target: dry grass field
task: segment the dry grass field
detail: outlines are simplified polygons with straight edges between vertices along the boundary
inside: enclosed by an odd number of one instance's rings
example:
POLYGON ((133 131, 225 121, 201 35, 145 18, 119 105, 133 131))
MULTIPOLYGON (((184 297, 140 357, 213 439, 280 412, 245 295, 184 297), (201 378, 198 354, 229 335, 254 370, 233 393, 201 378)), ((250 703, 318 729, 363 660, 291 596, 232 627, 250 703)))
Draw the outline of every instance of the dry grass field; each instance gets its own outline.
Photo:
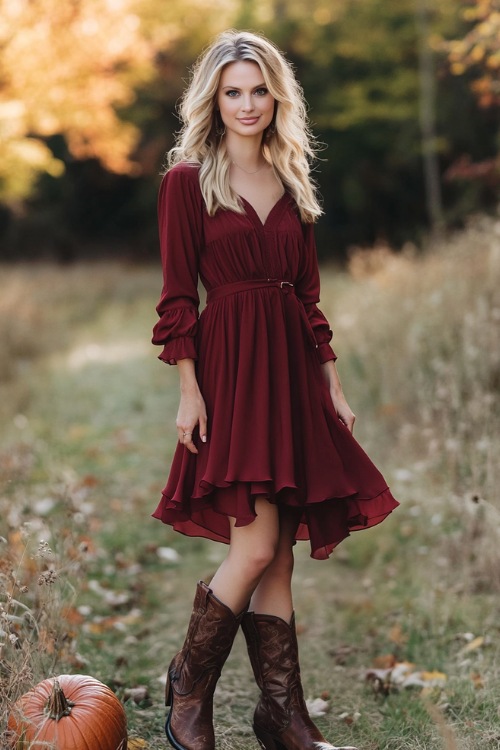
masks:
MULTIPOLYGON (((348 269, 322 268, 322 308, 332 322, 344 389, 357 416, 356 436, 383 471, 402 505, 384 525, 346 540, 327 563, 310 560, 307 544, 297 545, 295 595, 305 689, 309 699, 325 713, 316 720, 333 743, 357 745, 361 750, 492 750, 500 748, 500 232, 500 222, 479 218, 465 231, 417 254, 410 246, 396 254, 383 247, 352 254, 348 269)), ((225 552, 224 546, 183 538, 150 518, 164 481, 176 437, 177 371, 158 362, 149 340, 160 283, 160 269, 102 263, 62 268, 40 266, 0 268, 0 421, 0 747, 7 747, 6 719, 11 701, 43 677, 68 672, 91 674, 111 686, 124 702, 129 720, 130 748, 164 749, 162 685, 169 658, 182 641, 197 578, 209 579, 225 552)), ((220 750, 258 750, 250 728, 255 694, 242 637, 238 637, 216 693, 217 736, 220 750)))

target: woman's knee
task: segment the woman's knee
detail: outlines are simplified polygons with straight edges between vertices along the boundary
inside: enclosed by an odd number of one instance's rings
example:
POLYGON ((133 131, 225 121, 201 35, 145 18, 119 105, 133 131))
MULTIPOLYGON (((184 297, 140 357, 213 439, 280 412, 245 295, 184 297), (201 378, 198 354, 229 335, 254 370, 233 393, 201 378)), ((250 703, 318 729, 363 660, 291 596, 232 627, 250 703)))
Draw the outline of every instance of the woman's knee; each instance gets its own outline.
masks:
POLYGON ((243 549, 234 550, 234 552, 241 560, 243 566, 249 573, 253 573, 256 577, 260 577, 274 561, 277 553, 277 542, 271 539, 265 539, 243 549))

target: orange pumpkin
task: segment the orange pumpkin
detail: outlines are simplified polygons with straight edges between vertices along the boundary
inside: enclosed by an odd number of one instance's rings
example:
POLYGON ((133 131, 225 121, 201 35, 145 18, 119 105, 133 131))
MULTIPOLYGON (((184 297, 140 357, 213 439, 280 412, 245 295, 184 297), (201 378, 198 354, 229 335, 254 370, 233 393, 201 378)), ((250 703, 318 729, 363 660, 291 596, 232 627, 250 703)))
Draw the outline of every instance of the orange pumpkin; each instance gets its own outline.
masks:
POLYGON ((125 750, 127 745, 127 735, 126 716, 122 704, 111 689, 93 677, 82 675, 61 675, 41 682, 19 699, 14 705, 9 716, 8 725, 11 747, 17 750, 40 750, 50 748, 54 750, 125 750))

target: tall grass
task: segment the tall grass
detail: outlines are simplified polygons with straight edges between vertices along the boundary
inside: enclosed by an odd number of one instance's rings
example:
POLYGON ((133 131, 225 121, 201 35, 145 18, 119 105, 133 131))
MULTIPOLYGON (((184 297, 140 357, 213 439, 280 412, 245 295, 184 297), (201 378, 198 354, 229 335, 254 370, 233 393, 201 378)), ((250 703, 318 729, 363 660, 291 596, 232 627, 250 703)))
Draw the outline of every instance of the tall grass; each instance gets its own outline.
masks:
POLYGON ((400 485, 418 486, 419 501, 413 513, 425 511, 422 523, 433 517, 434 531, 426 529, 427 541, 447 559, 447 568, 453 577, 460 568, 460 586, 464 589, 500 590, 499 537, 500 522, 500 248, 500 221, 476 218, 468 229, 419 254, 411 246, 396 254, 382 245, 370 251, 352 251, 348 276, 339 282, 333 274, 323 274, 323 305, 335 323, 339 350, 347 352, 347 362, 338 361, 347 393, 352 395, 360 417, 358 431, 386 461, 388 445, 391 451, 392 477, 400 485))
POLYGON ((78 652, 74 618, 76 593, 73 581, 82 574, 83 548, 76 546, 69 527, 60 528, 61 535, 57 540, 56 523, 52 522, 52 530, 44 529, 42 520, 32 517, 31 521, 18 526, 14 517, 19 508, 8 508, 4 497, 0 504, 4 522, 8 529, 6 537, 0 537, 1 560, 0 569, 0 748, 10 747, 6 723, 13 701, 46 676, 57 674, 61 668, 79 671, 84 663, 78 652), (46 534, 54 539, 58 549, 54 550, 42 537, 46 534))

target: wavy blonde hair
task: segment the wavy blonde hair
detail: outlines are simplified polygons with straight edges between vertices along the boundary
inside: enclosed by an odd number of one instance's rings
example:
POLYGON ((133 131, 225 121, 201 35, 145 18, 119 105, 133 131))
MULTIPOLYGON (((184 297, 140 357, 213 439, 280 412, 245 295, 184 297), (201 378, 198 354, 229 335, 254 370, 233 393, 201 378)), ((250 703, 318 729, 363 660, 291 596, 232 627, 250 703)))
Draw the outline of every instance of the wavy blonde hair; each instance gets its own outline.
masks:
POLYGON ((267 88, 276 102, 274 120, 264 133, 261 146, 264 157, 272 166, 277 177, 294 198, 302 221, 308 223, 314 222, 322 212, 316 194, 315 186, 310 177, 311 163, 317 149, 315 140, 310 131, 303 91, 295 76, 291 65, 273 43, 258 34, 243 31, 229 30, 220 34, 194 64, 190 83, 181 100, 178 110, 182 125, 176 144, 167 155, 167 170, 180 162, 194 162, 200 164, 200 185, 209 215, 213 216, 219 207, 242 213, 244 209, 241 201, 229 185, 229 170, 231 163, 224 137, 217 133, 216 101, 222 71, 228 64, 239 61, 251 61, 259 65, 267 88))

